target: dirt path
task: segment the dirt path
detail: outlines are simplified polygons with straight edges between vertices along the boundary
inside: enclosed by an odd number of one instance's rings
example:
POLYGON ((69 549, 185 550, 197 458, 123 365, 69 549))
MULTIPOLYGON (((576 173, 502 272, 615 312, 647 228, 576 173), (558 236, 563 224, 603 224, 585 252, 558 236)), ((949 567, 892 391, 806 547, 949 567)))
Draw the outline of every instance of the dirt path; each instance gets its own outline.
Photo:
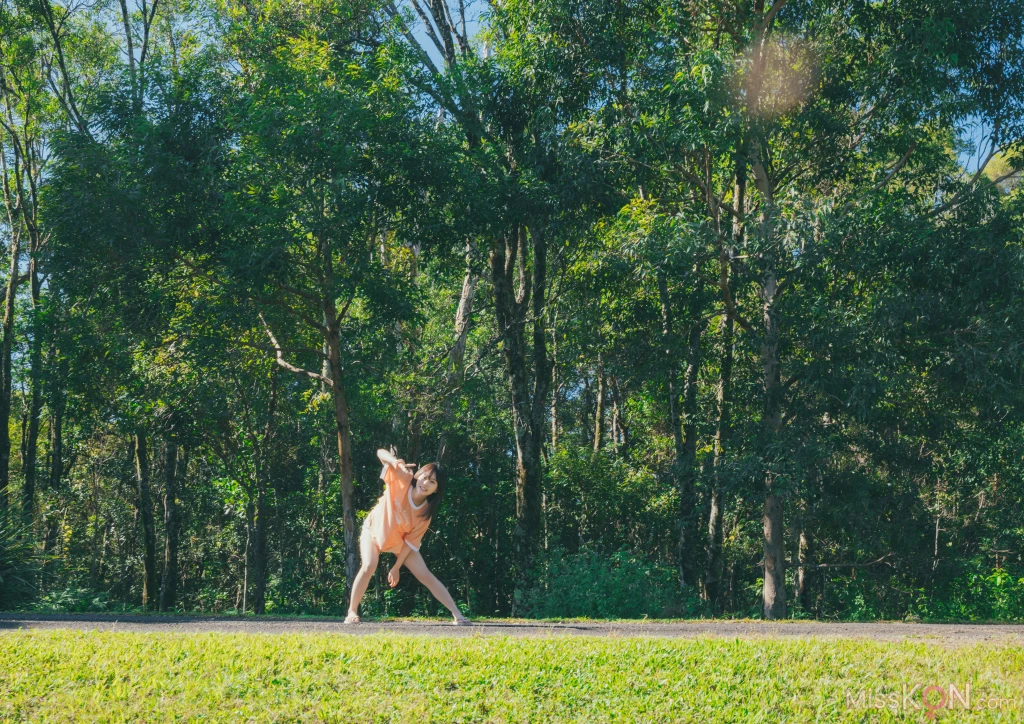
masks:
POLYGON ((720 637, 802 639, 807 637, 866 639, 885 641, 909 640, 951 644, 996 643, 1024 646, 1024 625, 877 623, 768 622, 696 621, 679 623, 605 622, 563 623, 482 621, 468 627, 454 627, 446 621, 370 622, 348 627, 337 618, 247 618, 188 616, 154 616, 127 614, 0 614, 0 632, 24 629, 66 629, 142 632, 170 632, 174 633, 217 632, 274 634, 289 633, 321 633, 362 635, 383 632, 403 634, 458 636, 489 635, 536 636, 582 635, 586 636, 691 638, 701 636, 720 637))

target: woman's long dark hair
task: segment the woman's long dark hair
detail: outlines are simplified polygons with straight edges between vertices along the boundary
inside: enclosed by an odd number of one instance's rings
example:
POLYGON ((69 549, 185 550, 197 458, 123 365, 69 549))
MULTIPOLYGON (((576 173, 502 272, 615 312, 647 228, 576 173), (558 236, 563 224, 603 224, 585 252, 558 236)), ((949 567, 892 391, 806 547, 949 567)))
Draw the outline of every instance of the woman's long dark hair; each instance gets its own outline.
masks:
POLYGON ((439 507, 444 494, 447 475, 446 470, 442 467, 440 463, 434 462, 423 466, 417 470, 416 475, 417 479, 433 476, 437 484, 436 491, 427 497, 427 506, 419 515, 424 518, 432 519, 436 513, 439 507))

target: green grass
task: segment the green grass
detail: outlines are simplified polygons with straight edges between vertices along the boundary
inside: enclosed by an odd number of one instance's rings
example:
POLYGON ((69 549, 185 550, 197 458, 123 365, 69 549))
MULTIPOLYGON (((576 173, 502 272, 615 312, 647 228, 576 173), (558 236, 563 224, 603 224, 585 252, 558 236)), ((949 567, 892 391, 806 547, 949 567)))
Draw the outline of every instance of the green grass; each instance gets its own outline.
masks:
POLYGON ((904 684, 971 686, 972 709, 939 710, 938 721, 1024 721, 1024 647, 987 645, 952 647, 931 644, 825 640, 584 638, 580 637, 520 638, 492 637, 442 638, 390 635, 149 634, 61 631, 13 631, 0 634, 0 721, 232 721, 427 722, 754 722, 925 721, 923 710, 849 708, 844 697, 868 689, 897 693, 904 684), (1001 709, 981 709, 978 701, 995 697, 1015 700, 1001 709))

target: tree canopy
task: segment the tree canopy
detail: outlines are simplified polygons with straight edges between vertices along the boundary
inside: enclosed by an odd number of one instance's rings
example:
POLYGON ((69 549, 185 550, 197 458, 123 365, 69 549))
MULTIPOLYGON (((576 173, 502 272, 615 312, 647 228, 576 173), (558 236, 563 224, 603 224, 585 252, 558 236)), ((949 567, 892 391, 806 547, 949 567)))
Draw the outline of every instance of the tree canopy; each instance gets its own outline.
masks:
MULTIPOLYGON (((374 450, 392 445, 408 460, 441 462, 449 471, 448 495, 424 542, 424 555, 468 610, 495 615, 1021 618, 1024 614, 1024 189, 1024 14, 1009 0, 850 2, 779 0, 750 2, 370 0, 143 0, 78 4, 47 0, 0 0, 0 124, 5 302, 0 340, 0 507, 45 554, 31 584, 0 592, 0 602, 57 609, 155 607, 161 610, 341 612, 358 566, 358 526, 383 490, 374 450)), ((376 581, 363 605, 381 615, 435 610, 425 591, 376 581)))

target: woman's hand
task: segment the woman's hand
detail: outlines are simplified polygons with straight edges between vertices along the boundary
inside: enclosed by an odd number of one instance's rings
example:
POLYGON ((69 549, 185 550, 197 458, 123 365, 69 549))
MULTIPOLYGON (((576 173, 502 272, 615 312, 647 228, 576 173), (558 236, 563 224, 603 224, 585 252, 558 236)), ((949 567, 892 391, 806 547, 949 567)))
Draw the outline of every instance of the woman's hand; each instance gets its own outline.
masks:
POLYGON ((396 565, 389 570, 387 578, 389 585, 393 588, 398 585, 400 577, 400 566, 396 565))
POLYGON ((396 462, 396 467, 401 470, 408 474, 413 474, 416 466, 413 464, 406 463, 403 459, 398 459, 396 462))

